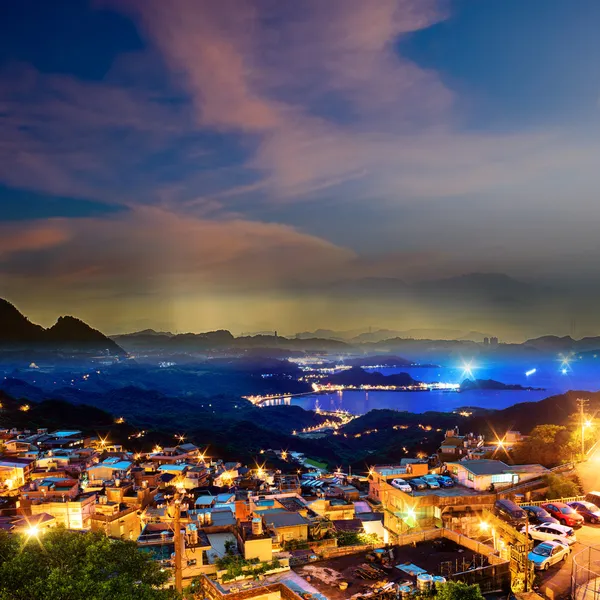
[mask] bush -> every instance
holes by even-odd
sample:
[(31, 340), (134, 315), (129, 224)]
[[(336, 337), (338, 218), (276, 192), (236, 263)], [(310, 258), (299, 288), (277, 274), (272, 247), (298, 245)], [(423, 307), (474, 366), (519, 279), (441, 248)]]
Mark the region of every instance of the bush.
[(579, 495), (581, 491), (581, 489), (577, 482), (563, 476), (555, 474), (549, 474), (545, 476), (545, 482), (548, 487), (546, 494), (546, 499), (555, 499), (573, 497)]
[(348, 546), (359, 545), (376, 544), (380, 541), (376, 534), (368, 534), (349, 531), (339, 531), (335, 533), (338, 542), (338, 546)]
[(469, 585), (465, 583), (451, 581), (446, 583), (439, 588), (436, 596), (437, 600), (484, 600), (479, 585), (475, 584)]

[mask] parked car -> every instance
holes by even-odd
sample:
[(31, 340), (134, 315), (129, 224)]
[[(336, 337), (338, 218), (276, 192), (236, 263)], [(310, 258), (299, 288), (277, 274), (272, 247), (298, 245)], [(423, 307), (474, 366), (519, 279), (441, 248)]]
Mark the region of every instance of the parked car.
[(398, 478), (391, 481), (391, 485), (397, 489), (404, 492), (412, 492), (412, 488), (404, 479)]
[(559, 524), (559, 521), (553, 517), (543, 508), (539, 506), (520, 506), (526, 513), (530, 524), (553, 523)]
[(573, 527), (578, 527), (582, 526), (584, 522), (584, 518), (575, 511), (572, 507), (565, 503), (559, 502), (550, 502), (542, 505), (542, 507), (550, 513), (554, 518), (558, 519), (561, 524)]
[(441, 487), (447, 488), (449, 487), (453, 487), (455, 484), (454, 480), (450, 477), (445, 475), (437, 475), (436, 477)]
[(515, 527), (524, 526), (527, 522), (527, 514), (523, 509), (512, 501), (507, 499), (501, 499), (496, 501), (494, 508), (494, 511), (497, 516)]
[(430, 475), (426, 475), (421, 478), (427, 483), (427, 486), (431, 489), (438, 489), (440, 488), (440, 484), (436, 476)]
[(594, 504), (590, 502), (586, 501), (575, 501), (568, 503), (576, 512), (584, 518), (584, 521), (588, 521), (595, 524), (600, 523), (600, 508)]
[(537, 545), (528, 555), (528, 559), (533, 563), (535, 570), (546, 570), (551, 566), (562, 561), (566, 560), (571, 550), (569, 547), (559, 542), (553, 541), (547, 541)]
[[(542, 524), (530, 526), (528, 529), (528, 534), (533, 540), (540, 541), (559, 541), (566, 545), (571, 545), (577, 541), (574, 531), (571, 527), (553, 523), (542, 523)], [(526, 532), (527, 528), (525, 527), (521, 528), (522, 533)]]
[(428, 487), (427, 482), (425, 481), (421, 478), (415, 478), (407, 480), (409, 484), (413, 489), (414, 490), (420, 490), (427, 489)]

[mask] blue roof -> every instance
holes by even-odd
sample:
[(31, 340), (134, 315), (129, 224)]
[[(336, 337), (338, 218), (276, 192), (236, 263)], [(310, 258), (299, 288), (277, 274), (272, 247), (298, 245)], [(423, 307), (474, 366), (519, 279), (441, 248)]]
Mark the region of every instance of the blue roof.
[(260, 500), (255, 504), (258, 506), (264, 507), (269, 506), (274, 506), (275, 502), (273, 499), (263, 499), (265, 500)]
[(233, 501), (235, 497), (235, 494), (227, 493), (221, 493), (216, 495), (216, 502), (221, 503), (228, 503)]
[(195, 501), (195, 505), (211, 506), (214, 501), (215, 501), (215, 497), (210, 495), (205, 495), (203, 496), (199, 496)]
[(158, 470), (167, 472), (178, 471), (182, 472), (188, 468), (188, 464), (166, 464), (158, 467)]
[(124, 470), (128, 470), (132, 465), (132, 463), (128, 461), (121, 461), (110, 463), (108, 463), (104, 462), (93, 466), (88, 469), (89, 470), (100, 468), (108, 468), (120, 471)]

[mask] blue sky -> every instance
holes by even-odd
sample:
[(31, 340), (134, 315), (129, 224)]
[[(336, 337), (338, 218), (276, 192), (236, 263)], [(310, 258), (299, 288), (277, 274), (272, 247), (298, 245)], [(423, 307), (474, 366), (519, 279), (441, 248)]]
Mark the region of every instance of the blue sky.
[(68, 308), (109, 329), (133, 326), (141, 310), (152, 322), (192, 329), (228, 325), (234, 311), (241, 326), (272, 323), (260, 313), (267, 301), (275, 314), (299, 327), (326, 326), (332, 308), (315, 298), (315, 308), (307, 312), (285, 292), (292, 287), (372, 276), (417, 280), (497, 270), (523, 280), (591, 282), (597, 279), (598, 176), (600, 75), (595, 60), (600, 50), (600, 4), (591, 0), (573, 4), (563, 0), (355, 0), (307, 1), (229, 0), (218, 2), (118, 0), (44, 2), (31, 0), (3, 6), (0, 21), (0, 272), (4, 294), (45, 322)]

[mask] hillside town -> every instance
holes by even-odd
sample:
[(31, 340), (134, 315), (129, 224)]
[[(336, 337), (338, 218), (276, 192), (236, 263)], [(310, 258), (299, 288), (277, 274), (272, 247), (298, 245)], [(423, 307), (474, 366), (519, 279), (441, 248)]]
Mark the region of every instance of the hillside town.
[[(279, 597), (326, 598), (385, 598), (432, 592), (447, 581), (477, 583), (483, 593), (536, 593), (553, 598), (570, 593), (573, 550), (599, 541), (600, 493), (589, 490), (579, 497), (545, 500), (546, 480), (551, 471), (538, 464), (511, 465), (491, 456), (501, 448), (487, 443), (482, 436), (450, 429), (436, 454), (427, 458), (403, 458), (393, 465), (374, 465), (360, 475), (318, 468), (301, 454), (288, 450), (263, 450), (253, 465), (224, 461), (179, 435), (170, 447), (156, 446), (141, 454), (98, 436), (87, 437), (77, 430), (62, 431), (2, 429), (0, 465), (0, 528), (10, 533), (42, 538), (50, 528), (98, 532), (113, 538), (130, 540), (172, 574), (171, 585), (179, 589), (196, 586), (198, 597), (231, 598), (260, 596), (269, 585)], [(501, 446), (519, 444), (522, 437), (518, 432), (507, 432)], [(572, 464), (559, 468), (567, 477)]]

